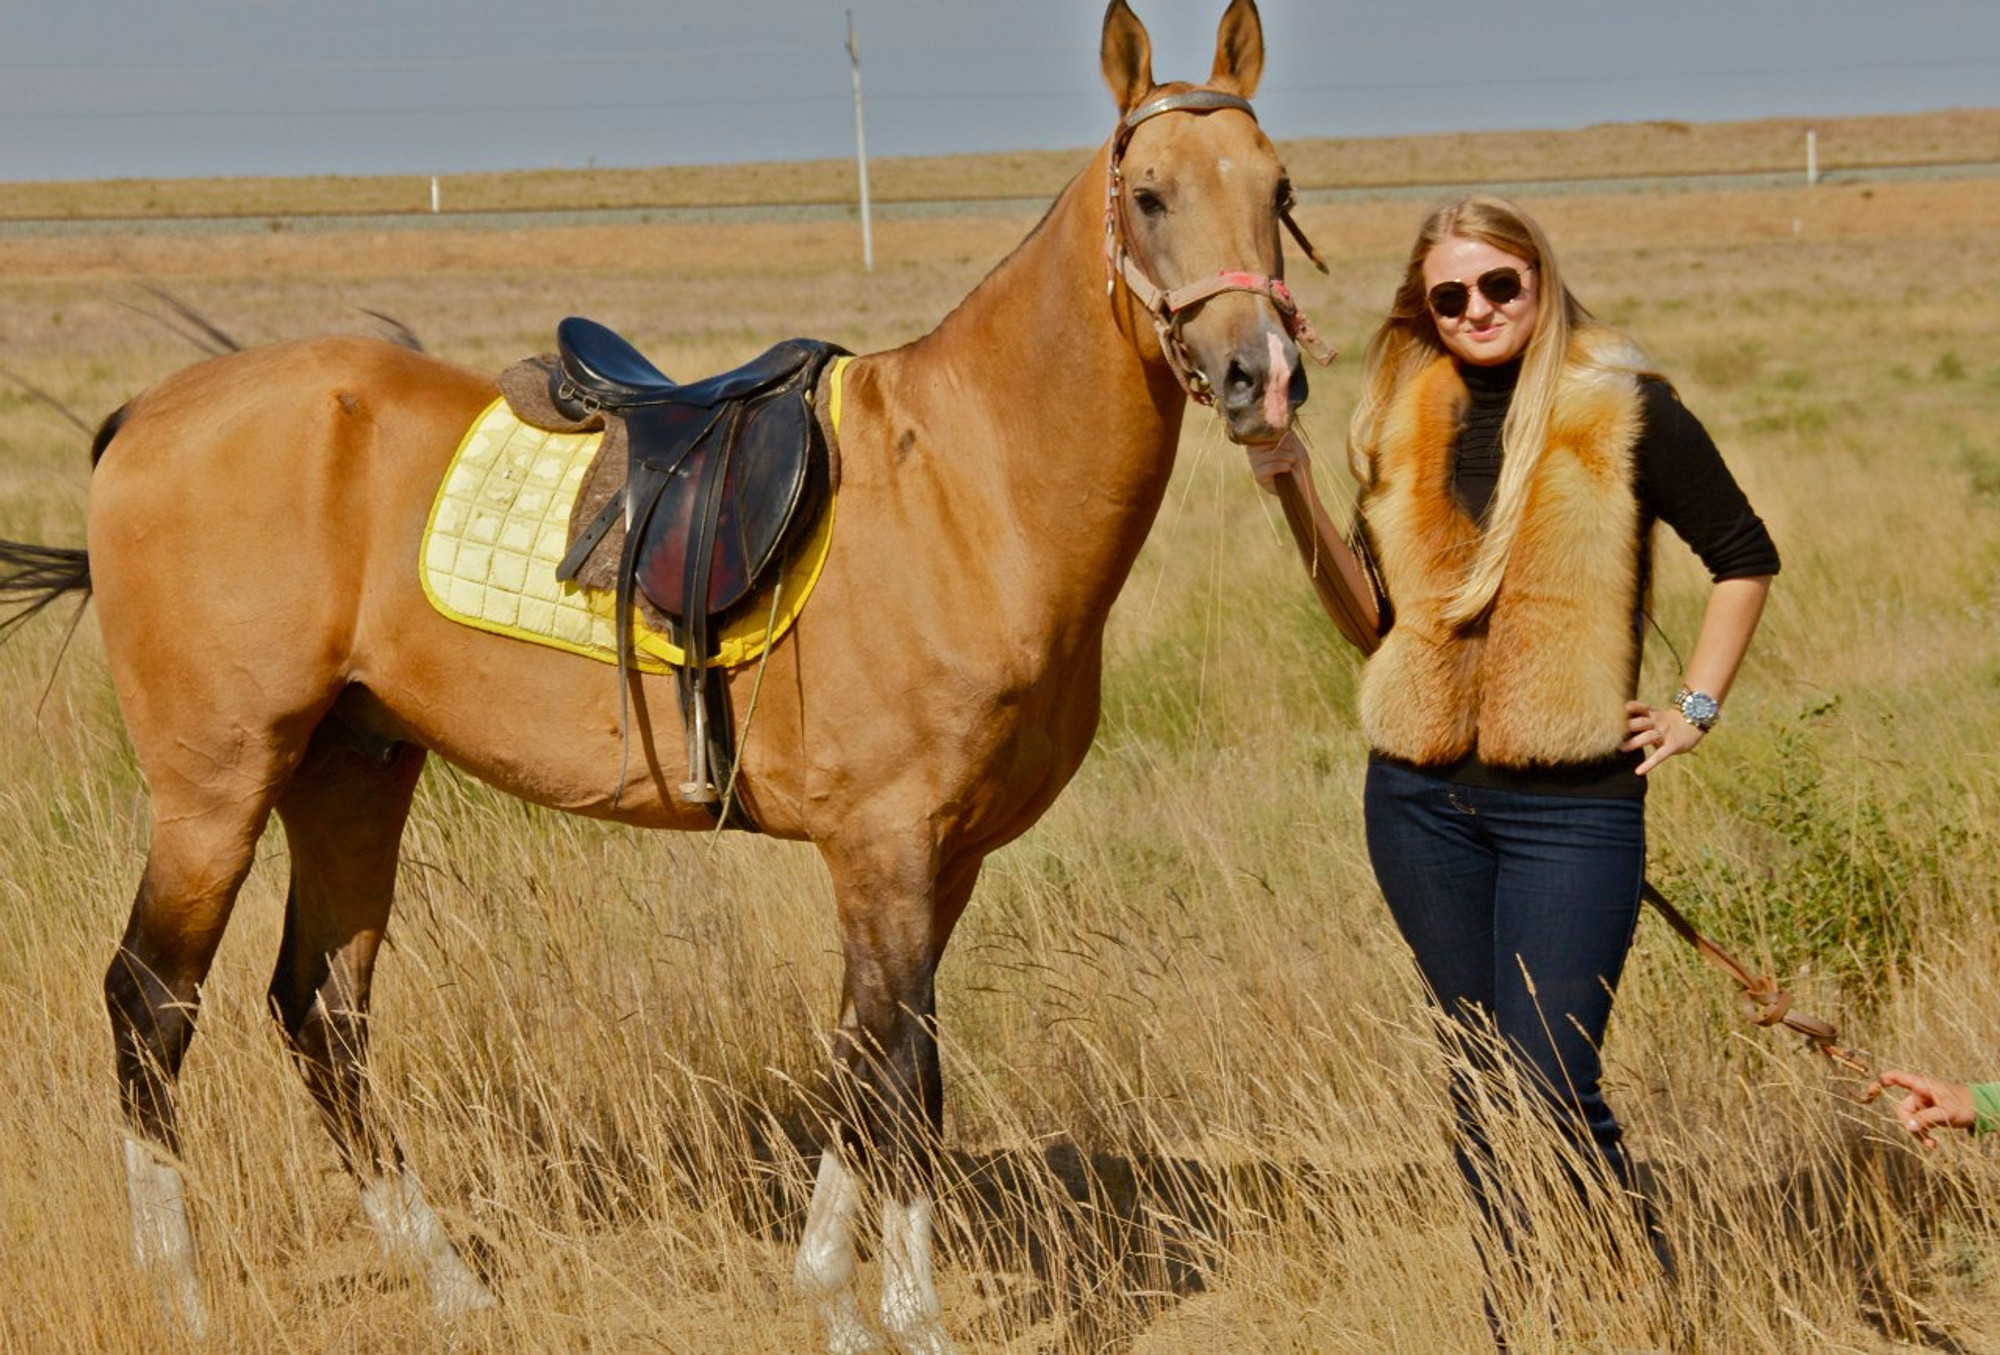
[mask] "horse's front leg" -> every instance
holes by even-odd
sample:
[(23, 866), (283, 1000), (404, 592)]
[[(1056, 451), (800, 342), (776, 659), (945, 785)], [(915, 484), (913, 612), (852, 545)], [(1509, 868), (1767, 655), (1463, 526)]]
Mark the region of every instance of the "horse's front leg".
[(823, 1151), (801, 1243), (794, 1265), (794, 1281), (801, 1294), (813, 1302), (827, 1338), (827, 1349), (835, 1355), (853, 1355), (878, 1349), (879, 1344), (861, 1315), (853, 1288), (855, 1257), (854, 1227), (861, 1201), (860, 1188), (837, 1142), (826, 1145)]
[(971, 892), (978, 861), (934, 874), (928, 857), (913, 866), (882, 852), (846, 859), (830, 852), (846, 967), (842, 1016), (835, 1042), (831, 1105), (838, 1124), (823, 1157), (794, 1274), (800, 1289), (817, 1303), (831, 1350), (841, 1355), (880, 1347), (862, 1318), (853, 1292), (855, 1223), (867, 1183), (882, 1210), (880, 1315), (883, 1332), (896, 1348), (921, 1355), (941, 1355), (952, 1348), (944, 1336), (932, 1265), (933, 1186), (942, 1125), (942, 1091), (935, 1020), (934, 975), (944, 942)]

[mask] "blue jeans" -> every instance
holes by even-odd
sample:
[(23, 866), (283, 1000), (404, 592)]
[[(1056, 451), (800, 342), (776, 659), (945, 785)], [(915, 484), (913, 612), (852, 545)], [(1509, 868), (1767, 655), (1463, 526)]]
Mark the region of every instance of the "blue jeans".
[(1492, 1034), (1578, 1147), (1592, 1146), (1614, 1183), (1629, 1191), (1633, 1184), (1617, 1121), (1601, 1094), (1599, 1051), (1639, 913), (1645, 861), (1644, 800), (1537, 794), (1455, 783), (1405, 765), (1375, 760), (1368, 769), (1364, 800), (1368, 851), (1380, 888), (1440, 1011), (1447, 1041), (1459, 1039), (1473, 1059), (1454, 1059), (1452, 1096), (1458, 1131), (1457, 1159), (1476, 1203), (1511, 1248), (1510, 1212), (1495, 1196), (1496, 1169), (1470, 1081), (1470, 1068), (1491, 1065)]

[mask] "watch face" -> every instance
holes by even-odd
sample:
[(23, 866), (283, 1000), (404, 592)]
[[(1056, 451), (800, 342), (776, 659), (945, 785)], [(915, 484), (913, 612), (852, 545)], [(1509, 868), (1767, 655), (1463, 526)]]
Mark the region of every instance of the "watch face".
[(1705, 726), (1715, 720), (1719, 714), (1719, 704), (1714, 697), (1702, 692), (1688, 692), (1679, 703), (1682, 712), (1690, 722), (1700, 726)]

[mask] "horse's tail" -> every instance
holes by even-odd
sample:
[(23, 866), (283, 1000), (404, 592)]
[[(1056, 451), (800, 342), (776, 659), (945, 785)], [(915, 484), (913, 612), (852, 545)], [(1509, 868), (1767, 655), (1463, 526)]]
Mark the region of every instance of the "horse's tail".
[(45, 546), (0, 540), (0, 643), (4, 643), (18, 627), (61, 598), (74, 592), (87, 602), (92, 588), (87, 550), (82, 548)]

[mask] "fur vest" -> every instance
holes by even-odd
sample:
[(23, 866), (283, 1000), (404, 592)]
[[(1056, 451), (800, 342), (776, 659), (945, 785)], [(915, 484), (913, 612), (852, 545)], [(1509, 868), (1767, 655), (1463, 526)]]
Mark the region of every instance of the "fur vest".
[(1644, 544), (1633, 453), (1643, 429), (1639, 355), (1596, 335), (1562, 377), (1551, 413), (1549, 445), (1531, 483), (1521, 525), (1494, 601), (1484, 616), (1462, 628), (1445, 623), (1444, 610), (1476, 553), (1481, 531), (1459, 506), (1452, 489), (1454, 450), (1468, 394), (1451, 358), (1441, 358), (1419, 373), (1390, 403), (1361, 510), (1394, 615), (1393, 627), (1362, 674), (1359, 699), (1361, 726), (1376, 751), (1419, 765), (1451, 764), (1471, 753), (1490, 765), (1518, 768), (1591, 762), (1613, 755), (1626, 735), (1625, 705), (1637, 688)]

